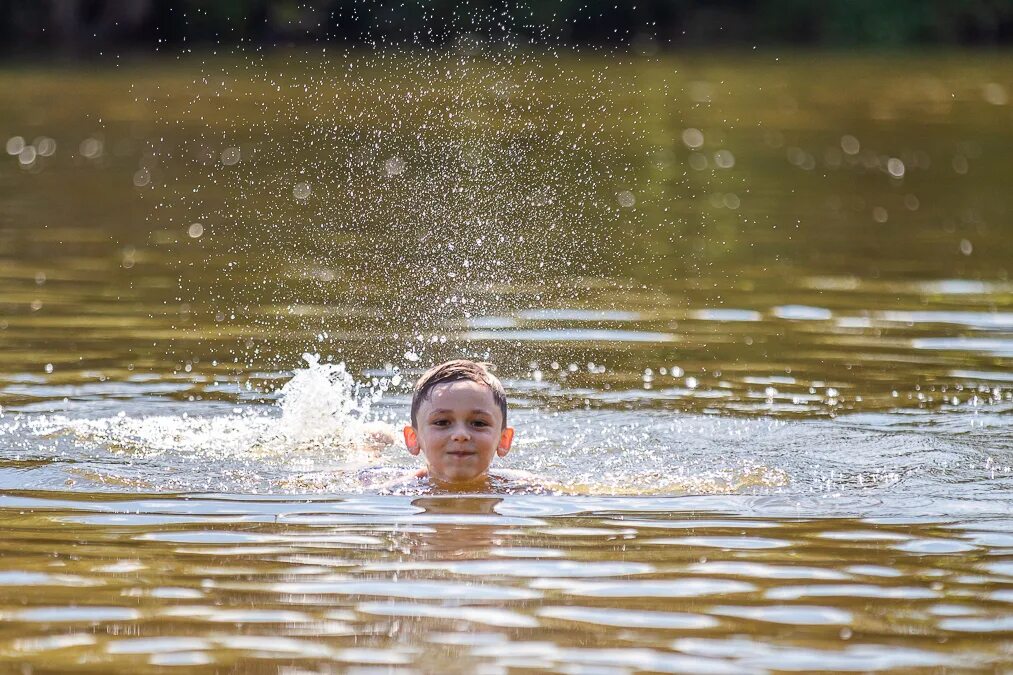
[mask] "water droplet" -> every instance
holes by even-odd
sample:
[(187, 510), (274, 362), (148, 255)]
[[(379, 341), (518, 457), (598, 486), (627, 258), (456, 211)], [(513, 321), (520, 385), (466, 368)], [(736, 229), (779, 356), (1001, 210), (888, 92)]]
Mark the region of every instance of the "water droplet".
[(636, 203), (636, 199), (632, 192), (628, 191), (622, 191), (618, 193), (617, 198), (619, 203), (621, 207), (628, 208), (633, 207)]
[(792, 146), (786, 150), (786, 156), (789, 162), (794, 165), (805, 170), (811, 170), (815, 168), (815, 159), (811, 154), (800, 148)]
[(52, 363), (47, 363), (44, 368), (45, 372), (49, 374), (53, 373), (54, 369), (54, 367)]
[(311, 188), (309, 184), (305, 182), (298, 182), (293, 188), (293, 194), (296, 199), (301, 200), (307, 199), (311, 193)]
[(843, 135), (840, 142), (842, 150), (849, 155), (857, 155), (861, 148), (860, 142), (855, 136), (849, 135)]
[(728, 169), (734, 167), (735, 163), (735, 157), (729, 150), (719, 150), (714, 155), (714, 161), (717, 166), (724, 169)]
[(899, 178), (904, 176), (905, 172), (905, 166), (903, 161), (898, 158), (890, 158), (887, 163), (887, 171), (893, 176)]
[(682, 133), (682, 142), (688, 147), (694, 149), (701, 147), (704, 142), (704, 135), (699, 129), (693, 128), (687, 128)]
[(708, 165), (708, 161), (705, 155), (696, 152), (692, 152), (689, 157), (689, 165), (695, 170), (702, 170), (706, 169)]
[(23, 137), (19, 136), (13, 136), (7, 140), (6, 147), (6, 152), (12, 156), (16, 156), (21, 153), (25, 146), (25, 141)]
[(37, 151), (34, 146), (28, 145), (23, 148), (19, 154), (18, 157), (20, 164), (24, 166), (28, 166), (34, 163), (37, 157)]
[(103, 143), (99, 139), (93, 138), (87, 138), (80, 143), (79, 148), (80, 154), (86, 158), (93, 159), (100, 157), (103, 151)]
[(188, 235), (192, 238), (197, 238), (201, 237), (204, 231), (204, 228), (202, 224), (198, 222), (195, 222), (190, 225), (188, 229)]
[(961, 154), (957, 154), (952, 161), (952, 167), (956, 173), (962, 175), (967, 173), (969, 169), (969, 163), (967, 157)]
[(241, 150), (237, 147), (228, 147), (221, 154), (221, 161), (223, 165), (230, 166), (237, 164), (241, 158)]
[(38, 155), (46, 157), (52, 156), (55, 152), (57, 147), (56, 141), (52, 138), (43, 136), (36, 139), (34, 143), (33, 143), (37, 149)]
[(965, 238), (960, 241), (959, 248), (960, 252), (964, 255), (967, 256), (971, 255), (973, 251), (973, 246), (971, 242)]
[(888, 219), (888, 213), (886, 209), (880, 206), (878, 206), (873, 208), (872, 213), (873, 218), (876, 222), (881, 223), (886, 223)]
[(404, 353), (404, 357), (407, 361), (412, 362), (416, 362), (420, 360), (420, 356), (413, 351), (410, 350)]
[(137, 187), (147, 186), (150, 181), (150, 174), (149, 170), (145, 168), (141, 168), (133, 174), (133, 184)]

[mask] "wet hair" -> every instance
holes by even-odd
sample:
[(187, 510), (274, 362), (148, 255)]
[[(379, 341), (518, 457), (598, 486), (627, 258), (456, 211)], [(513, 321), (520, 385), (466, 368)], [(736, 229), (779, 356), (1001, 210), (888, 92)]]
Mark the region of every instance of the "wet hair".
[(411, 408), (411, 425), (418, 428), (417, 414), (422, 402), (428, 398), (433, 388), (440, 384), (458, 381), (471, 381), (486, 385), (490, 388), (494, 401), (499, 407), (502, 417), (502, 426), (506, 428), (507, 414), (507, 404), (505, 391), (500, 381), (490, 370), (490, 364), (463, 359), (456, 359), (435, 366), (426, 371), (417, 381), (414, 386)]

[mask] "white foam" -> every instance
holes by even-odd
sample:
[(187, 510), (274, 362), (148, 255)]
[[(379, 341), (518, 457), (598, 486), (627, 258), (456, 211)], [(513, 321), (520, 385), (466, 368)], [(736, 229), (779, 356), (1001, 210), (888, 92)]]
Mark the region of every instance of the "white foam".
[(235, 408), (233, 414), (208, 416), (174, 415), (129, 416), (124, 413), (111, 417), (88, 419), (53, 415), (34, 418), (30, 424), (35, 435), (71, 434), (82, 446), (139, 456), (156, 457), (167, 453), (178, 459), (260, 459), (293, 467), (318, 465), (323, 463), (369, 461), (394, 440), (392, 426), (370, 417), (370, 409), (391, 384), (386, 378), (374, 378), (369, 386), (357, 383), (344, 364), (320, 363), (319, 355), (304, 354), (308, 367), (297, 371), (281, 390), (278, 409)]

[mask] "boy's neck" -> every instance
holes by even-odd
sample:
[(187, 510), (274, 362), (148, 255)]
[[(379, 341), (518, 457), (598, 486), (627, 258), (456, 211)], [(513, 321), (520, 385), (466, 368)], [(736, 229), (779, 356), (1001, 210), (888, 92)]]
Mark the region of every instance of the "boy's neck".
[(488, 486), (489, 482), (489, 474), (486, 472), (472, 479), (465, 481), (444, 481), (429, 474), (428, 478), (432, 485), (442, 490), (453, 492), (474, 492), (479, 490)]

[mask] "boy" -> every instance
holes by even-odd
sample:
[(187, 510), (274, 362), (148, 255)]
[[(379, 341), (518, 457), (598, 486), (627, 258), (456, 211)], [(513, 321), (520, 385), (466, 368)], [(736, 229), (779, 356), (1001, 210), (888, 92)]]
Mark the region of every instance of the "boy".
[(509, 452), (515, 431), (506, 425), (507, 417), (506, 395), (501, 382), (482, 363), (460, 359), (446, 362), (427, 370), (415, 384), (411, 408), (411, 425), (404, 427), (404, 439), (409, 452), (414, 456), (423, 455), (427, 466), (416, 474), (416, 478), (426, 478), (437, 487), (458, 490), (473, 490), (487, 487), (489, 483), (489, 468), (495, 456), (504, 457)]

